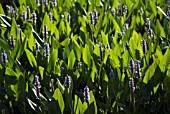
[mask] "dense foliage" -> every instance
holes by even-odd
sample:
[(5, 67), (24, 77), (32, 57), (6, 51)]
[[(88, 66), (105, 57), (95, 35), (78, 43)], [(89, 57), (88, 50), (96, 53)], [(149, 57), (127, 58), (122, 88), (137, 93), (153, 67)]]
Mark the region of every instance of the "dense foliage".
[(119, 113), (136, 113), (140, 114), (149, 113), (170, 113), (170, 31), (170, 9), (168, 12), (168, 2), (163, 0), (71, 0), (18, 0), (18, 2), (11, 2), (11, 5), (4, 6), (0, 4), (0, 51), (1, 55), (0, 66), (0, 113), (5, 114), (30, 114), (35, 113), (46, 114), (70, 113), (75, 114), (84, 113), (88, 114)]

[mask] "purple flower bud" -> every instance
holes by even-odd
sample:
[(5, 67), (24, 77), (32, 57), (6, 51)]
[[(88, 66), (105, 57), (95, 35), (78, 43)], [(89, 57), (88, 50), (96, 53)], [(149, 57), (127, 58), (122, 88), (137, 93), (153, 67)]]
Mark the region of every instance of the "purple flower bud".
[(82, 66), (82, 62), (78, 62), (78, 67), (81, 68)]
[(129, 66), (132, 74), (133, 76), (135, 72), (135, 68), (133, 59), (131, 57), (130, 62), (130, 66)]
[(69, 24), (71, 21), (71, 16), (68, 12), (67, 15), (67, 20)]
[(60, 76), (63, 76), (64, 74), (64, 67), (61, 67), (60, 70)]
[(94, 13), (94, 19), (95, 25), (98, 21), (98, 12), (95, 8)]
[(93, 14), (94, 13), (90, 12), (90, 22), (93, 26), (94, 23), (94, 19)]
[(37, 6), (40, 6), (40, 2), (41, 1), (37, 0), (36, 1)]
[(146, 18), (146, 23), (147, 29), (150, 29), (150, 19), (148, 18)]
[(141, 71), (140, 73), (141, 70), (140, 65), (140, 61), (138, 59), (136, 62), (136, 72), (137, 78), (140, 78), (141, 76)]
[(45, 23), (44, 27), (43, 38), (46, 40), (48, 37), (48, 27)]
[(106, 47), (109, 51), (110, 49), (110, 45), (108, 44), (107, 43)]
[(132, 101), (134, 104), (135, 99), (134, 95), (135, 89), (133, 77), (131, 77), (129, 81), (129, 86), (131, 90), (131, 95)]
[(143, 15), (144, 13), (142, 6), (141, 8), (140, 6), (140, 11)]
[(50, 11), (48, 15), (51, 22), (53, 21), (53, 17), (51, 12)]
[(48, 42), (47, 44), (46, 42), (44, 47), (45, 57), (49, 57), (50, 55), (50, 50)]
[(18, 25), (17, 25), (19, 29), (20, 27), (19, 23)]
[(143, 53), (146, 54), (147, 53), (147, 49), (146, 40), (142, 40), (142, 45)]
[(84, 89), (84, 101), (86, 102), (90, 102), (90, 92), (88, 87), (86, 86)]
[(13, 7), (11, 5), (10, 10), (11, 17), (15, 17), (15, 11)]
[(127, 14), (128, 10), (128, 7), (125, 5), (123, 5), (123, 10), (124, 14)]
[(27, 18), (27, 12), (23, 11), (22, 14), (23, 21), (24, 20), (28, 19)]
[(167, 13), (167, 17), (170, 18), (170, 10), (168, 10)]
[(48, 5), (48, 0), (44, 0), (44, 5), (47, 9)]
[(110, 79), (111, 78), (115, 78), (115, 74), (112, 69), (109, 74)]
[(124, 30), (125, 32), (128, 28), (128, 24), (126, 24), (128, 23), (124, 24)]
[(37, 92), (37, 96), (38, 98), (36, 99), (39, 99), (40, 93), (40, 85), (39, 76), (35, 75), (34, 80), (34, 85), (36, 88)]
[(120, 0), (118, 4), (118, 9), (119, 15), (122, 15), (122, 6), (120, 2)]
[(147, 33), (149, 36), (149, 38), (152, 38), (153, 36), (153, 32), (151, 28), (149, 28), (147, 32)]
[(2, 54), (1, 52), (1, 58), (2, 64), (5, 64), (7, 61), (7, 53), (6, 55), (5, 50)]
[(113, 17), (115, 17), (116, 13), (115, 9), (113, 8), (112, 7), (111, 12)]
[(61, 18), (62, 19), (64, 19), (64, 15), (62, 13)]
[(35, 12), (33, 12), (32, 15), (33, 23), (36, 24), (37, 16)]
[(11, 49), (14, 49), (15, 42), (13, 34), (12, 34), (10, 38), (10, 41)]
[(103, 61), (103, 56), (102, 43), (100, 41), (99, 43), (100, 55), (100, 60)]
[(65, 86), (68, 88), (70, 88), (71, 84), (71, 80), (70, 76), (67, 75), (65, 78)]
[(27, 17), (29, 20), (30, 16), (30, 12), (31, 14), (30, 8), (31, 7), (27, 6)]
[(112, 33), (111, 38), (113, 41), (114, 39), (114, 35)]
[(52, 3), (52, 4), (55, 8), (57, 5), (57, 4), (56, 0), (53, 0)]

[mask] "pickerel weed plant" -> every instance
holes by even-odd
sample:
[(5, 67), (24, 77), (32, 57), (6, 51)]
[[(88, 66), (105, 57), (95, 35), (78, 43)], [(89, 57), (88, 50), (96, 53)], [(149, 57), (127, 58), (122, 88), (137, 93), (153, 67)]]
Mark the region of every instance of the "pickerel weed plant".
[(170, 93), (170, 39), (169, 0), (89, 0), (85, 1), (81, 0), (13, 0), (8, 3), (4, 0), (0, 0), (0, 11), (0, 78), (0, 114), (79, 114), (170, 114), (170, 101), (169, 97)]

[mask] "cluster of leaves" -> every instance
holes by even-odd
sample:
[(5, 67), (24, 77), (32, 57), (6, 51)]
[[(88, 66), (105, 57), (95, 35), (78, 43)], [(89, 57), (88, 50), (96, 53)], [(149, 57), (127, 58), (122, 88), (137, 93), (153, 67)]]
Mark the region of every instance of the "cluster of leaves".
[(170, 83), (170, 38), (170, 12), (166, 1), (162, 0), (151, 1), (145, 0), (78, 0), (39, 0), (18, 0), (18, 6), (13, 2), (12, 6), (7, 6), (5, 11), (0, 3), (0, 50), (1, 54), (0, 75), (0, 113), (82, 113), (144, 113), (166, 113), (170, 112), (170, 86), (167, 85)]

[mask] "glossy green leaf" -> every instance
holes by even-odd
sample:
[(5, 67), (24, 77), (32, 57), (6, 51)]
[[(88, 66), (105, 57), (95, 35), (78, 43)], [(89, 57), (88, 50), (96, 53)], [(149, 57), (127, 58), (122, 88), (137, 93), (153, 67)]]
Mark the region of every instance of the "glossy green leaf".
[(30, 64), (32, 67), (37, 67), (37, 63), (35, 58), (32, 52), (30, 52), (27, 48), (25, 51)]
[(53, 97), (56, 101), (57, 100), (62, 114), (64, 113), (63, 110), (64, 112), (64, 107), (65, 107), (64, 105), (64, 101), (61, 93), (59, 89), (56, 89), (54, 92)]
[(51, 54), (49, 64), (48, 62), (47, 70), (48, 72), (52, 72), (55, 73), (55, 67), (56, 63), (58, 60), (58, 49), (53, 49)]
[(74, 67), (75, 61), (76, 60), (75, 55), (73, 49), (70, 53), (70, 55), (68, 57), (68, 68), (71, 69)]
[(89, 67), (91, 63), (91, 57), (88, 45), (86, 44), (84, 49), (83, 50), (83, 60)]
[(157, 66), (156, 62), (152, 63), (151, 67), (150, 65), (146, 72), (143, 80), (144, 83), (148, 83), (151, 79), (154, 74), (155, 71)]

